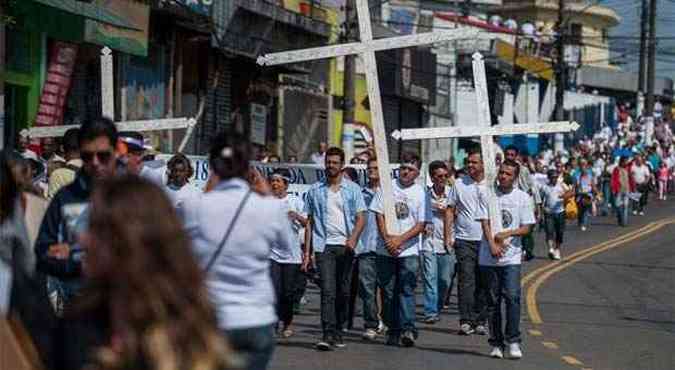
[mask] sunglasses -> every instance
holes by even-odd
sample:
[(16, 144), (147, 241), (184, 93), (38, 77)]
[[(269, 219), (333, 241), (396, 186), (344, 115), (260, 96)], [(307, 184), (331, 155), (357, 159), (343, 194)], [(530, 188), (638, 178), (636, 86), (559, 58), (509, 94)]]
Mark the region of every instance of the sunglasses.
[(99, 162), (104, 164), (108, 163), (111, 159), (113, 155), (112, 151), (82, 151), (80, 154), (82, 161), (88, 163), (92, 161), (95, 155), (97, 157)]

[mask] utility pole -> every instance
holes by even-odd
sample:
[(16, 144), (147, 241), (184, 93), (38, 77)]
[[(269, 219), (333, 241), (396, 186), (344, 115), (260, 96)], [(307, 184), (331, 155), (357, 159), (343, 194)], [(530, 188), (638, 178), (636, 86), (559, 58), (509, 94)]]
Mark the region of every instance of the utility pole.
[(650, 0), (649, 9), (649, 31), (648, 54), (647, 85), (646, 114), (647, 117), (653, 117), (655, 100), (654, 98), (655, 76), (656, 48), (656, 22), (657, 0)]
[[(343, 84), (343, 105), (342, 145), (348, 161), (354, 154), (354, 137), (355, 107), (356, 106), (355, 97), (356, 55), (346, 55), (344, 61)], [(355, 0), (346, 0), (345, 21), (344, 33), (345, 39), (343, 42), (352, 42), (356, 40), (358, 35), (357, 28), (355, 24), (356, 14)]]
[(648, 0), (641, 0), (640, 46), (639, 66), (637, 90), (637, 112), (638, 116), (642, 115), (644, 107), (645, 78), (646, 73), (645, 72), (647, 64), (647, 48), (648, 26), (648, 15), (649, 13)]
[[(555, 102), (556, 100), (555, 117), (556, 121), (564, 121), (564, 96), (566, 88), (566, 80), (567, 82), (565, 59), (564, 53), (566, 38), (566, 29), (564, 15), (565, 4), (563, 0), (558, 0), (558, 16), (557, 27), (558, 37), (556, 46), (557, 56), (557, 60), (555, 61), (556, 83), (556, 91)], [(555, 152), (562, 151), (564, 148), (564, 134), (557, 133), (555, 136), (554, 148)]]

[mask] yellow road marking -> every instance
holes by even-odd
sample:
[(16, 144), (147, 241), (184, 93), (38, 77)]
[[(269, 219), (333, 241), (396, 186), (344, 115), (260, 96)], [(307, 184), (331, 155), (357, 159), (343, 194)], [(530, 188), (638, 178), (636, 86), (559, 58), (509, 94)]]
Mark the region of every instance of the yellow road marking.
[(580, 370), (594, 370), (591, 368), (583, 368)]
[(529, 332), (529, 334), (533, 336), (541, 336), (544, 334), (541, 331), (532, 329), (527, 331)]
[[(651, 223), (644, 227), (635, 231), (614, 239), (607, 242), (601, 243), (594, 247), (587, 249), (582, 253), (576, 253), (566, 260), (552, 266), (545, 266), (546, 269), (541, 268), (532, 272), (548, 270), (537, 276), (535, 281), (528, 287), (526, 298), (528, 313), (531, 322), (536, 325), (543, 323), (537, 304), (536, 295), (539, 288), (544, 282), (554, 274), (592, 256), (618, 247), (626, 243), (634, 240), (660, 229), (669, 224), (675, 223), (675, 219)], [(535, 278), (534, 274), (528, 274), (528, 280)]]
[(574, 357), (570, 356), (562, 356), (562, 360), (567, 363), (574, 366), (579, 366), (583, 365), (583, 363)]
[(546, 348), (550, 349), (555, 350), (559, 349), (559, 347), (557, 343), (544, 341), (542, 343)]

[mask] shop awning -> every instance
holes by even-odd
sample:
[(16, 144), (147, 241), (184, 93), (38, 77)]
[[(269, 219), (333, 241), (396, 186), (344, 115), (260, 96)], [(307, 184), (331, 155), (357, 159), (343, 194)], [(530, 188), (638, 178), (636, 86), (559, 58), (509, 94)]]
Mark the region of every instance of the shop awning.
[(82, 17), (111, 25), (121, 28), (124, 28), (134, 30), (140, 30), (138, 27), (119, 16), (106, 10), (106, 8), (101, 6), (96, 2), (86, 2), (74, 0), (32, 0), (36, 3), (52, 7), (63, 11), (82, 16)]

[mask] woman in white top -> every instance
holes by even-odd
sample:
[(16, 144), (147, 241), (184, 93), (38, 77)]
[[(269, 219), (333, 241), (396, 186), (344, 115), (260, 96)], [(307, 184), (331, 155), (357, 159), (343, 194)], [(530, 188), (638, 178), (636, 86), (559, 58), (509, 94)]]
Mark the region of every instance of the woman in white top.
[(262, 196), (252, 190), (246, 179), (248, 175), (251, 146), (246, 137), (235, 133), (222, 133), (216, 137), (209, 154), (212, 190), (186, 200), (183, 206), (186, 230), (191, 238), (193, 250), (198, 261), (206, 271), (206, 284), (217, 315), (219, 326), (235, 350), (243, 354), (246, 362), (245, 368), (249, 370), (266, 369), (274, 348), (273, 327), (277, 322), (274, 287), (270, 275), (270, 256), (273, 246), (283, 249), (289, 249), (292, 242), (288, 231), (290, 227), (287, 213), (278, 199)]
[(288, 194), (288, 186), (290, 179), (290, 172), (286, 169), (280, 168), (275, 170), (268, 176), (273, 196), (278, 199), (286, 212), (292, 228), (288, 230), (292, 244), (288, 245), (273, 244), (271, 256), (271, 273), (277, 299), (276, 311), (282, 325), (280, 334), (284, 339), (293, 335), (292, 329), (294, 296), (302, 259), (302, 253), (299, 235), (300, 229), (306, 226), (307, 222), (306, 214), (303, 213), (304, 207), (302, 200), (293, 194)]

